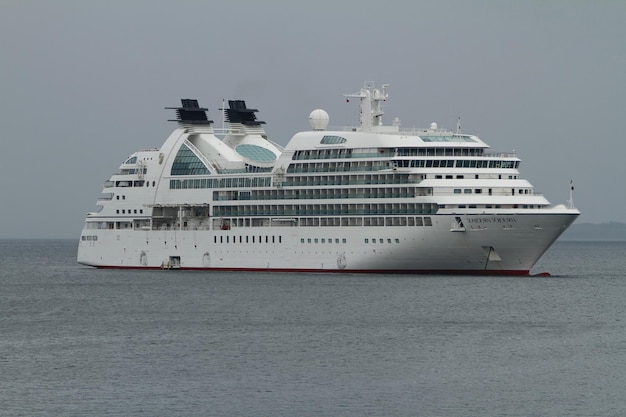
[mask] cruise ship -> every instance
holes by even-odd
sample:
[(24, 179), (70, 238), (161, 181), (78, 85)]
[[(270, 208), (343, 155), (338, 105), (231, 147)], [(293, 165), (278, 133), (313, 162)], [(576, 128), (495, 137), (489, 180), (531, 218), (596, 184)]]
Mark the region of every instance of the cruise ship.
[(221, 107), (222, 126), (218, 128), (196, 99), (182, 99), (180, 107), (166, 107), (176, 112), (176, 128), (159, 149), (139, 150), (128, 157), (105, 183), (94, 212), (88, 213), (80, 237), (77, 260), (81, 264), (102, 268), (126, 268), (236, 271), (370, 273), (431, 273), (493, 275), (528, 275), (540, 257), (580, 214), (571, 199), (565, 204), (553, 205), (519, 174), (520, 160), (515, 153), (491, 153), (487, 144), (474, 135), (439, 128), (435, 122), (425, 129), (402, 129), (397, 118), (389, 125), (383, 125), (384, 106), (388, 98), (388, 84), (378, 88), (368, 82), (355, 94), (344, 95), (359, 104), (359, 123), (351, 127), (329, 129), (329, 114), (320, 108), (309, 114), (310, 130), (296, 133), (284, 147), (268, 139), (263, 124), (243, 100), (230, 100)]

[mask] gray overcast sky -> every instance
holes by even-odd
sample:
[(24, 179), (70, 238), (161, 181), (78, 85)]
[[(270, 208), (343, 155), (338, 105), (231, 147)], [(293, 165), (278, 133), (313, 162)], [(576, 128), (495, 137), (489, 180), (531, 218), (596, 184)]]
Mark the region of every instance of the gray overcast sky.
[(296, 131), (308, 129), (308, 115), (314, 108), (325, 108), (334, 126), (357, 123), (357, 105), (346, 104), (342, 94), (356, 92), (366, 80), (390, 84), (386, 123), (399, 116), (404, 127), (424, 127), (435, 121), (442, 127), (454, 128), (459, 115), (464, 133), (476, 133), (496, 151), (516, 151), (522, 159), (521, 171), (553, 204), (566, 202), (570, 178), (575, 179), (575, 205), (583, 212), (579, 222), (624, 221), (626, 166), (626, 137), (621, 133), (626, 107), (626, 1), (456, 1), (438, 0), (416, 1), (252, 1), (60, 0), (52, 1), (0, 0), (0, 238), (78, 238), (86, 212), (93, 210), (103, 184), (129, 154), (139, 149), (159, 147), (176, 125), (165, 121), (174, 115), (163, 107), (178, 105), (180, 98), (198, 98), (217, 122), (222, 99), (245, 99), (250, 107), (259, 109), (258, 118), (267, 122), (266, 129), (272, 140), (284, 145)]

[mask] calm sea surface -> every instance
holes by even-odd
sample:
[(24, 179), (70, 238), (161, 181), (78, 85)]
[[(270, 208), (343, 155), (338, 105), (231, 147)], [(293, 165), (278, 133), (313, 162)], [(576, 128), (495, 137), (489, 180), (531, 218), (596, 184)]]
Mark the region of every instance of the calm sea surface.
[(626, 414), (626, 242), (556, 242), (533, 271), (549, 271), (553, 277), (489, 277), (227, 273), (99, 270), (75, 264), (77, 242), (59, 240), (0, 240), (0, 416), (529, 416), (618, 416)]

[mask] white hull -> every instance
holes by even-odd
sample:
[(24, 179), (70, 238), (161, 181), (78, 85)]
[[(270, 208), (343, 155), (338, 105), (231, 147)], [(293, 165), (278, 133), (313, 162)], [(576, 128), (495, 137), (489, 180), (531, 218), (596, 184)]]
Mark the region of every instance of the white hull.
[(78, 262), (89, 266), (115, 268), (160, 268), (226, 270), (259, 270), (282, 271), (418, 273), (527, 274), (544, 252), (575, 219), (579, 213), (506, 215), (486, 215), (464, 216), (465, 229), (451, 228), (456, 216), (450, 215), (432, 216), (432, 226), (356, 227), (292, 227), (236, 228), (223, 230), (95, 230), (90, 240), (80, 240)]
[(105, 183), (95, 211), (88, 213), (79, 244), (78, 263), (103, 268), (146, 268), (269, 271), (507, 274), (526, 275), (540, 257), (580, 213), (573, 206), (572, 186), (568, 205), (552, 206), (519, 172), (520, 159), (513, 153), (488, 153), (489, 146), (476, 136), (441, 129), (434, 122), (430, 128), (401, 130), (398, 118), (390, 127), (382, 123), (383, 107), (388, 97), (386, 85), (380, 91), (369, 83), (353, 96), (359, 99), (360, 126), (328, 130), (329, 114), (318, 108), (308, 117), (313, 130), (296, 133), (284, 148), (270, 141), (260, 122), (242, 100), (230, 100), (223, 113), (228, 128), (217, 131), (196, 99), (182, 99), (176, 110), (178, 126), (160, 148), (138, 151), (128, 157)]

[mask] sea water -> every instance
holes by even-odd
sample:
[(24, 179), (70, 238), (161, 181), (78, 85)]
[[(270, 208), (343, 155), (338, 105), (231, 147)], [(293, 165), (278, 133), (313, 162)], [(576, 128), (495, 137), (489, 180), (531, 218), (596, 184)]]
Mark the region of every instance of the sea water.
[(62, 240), (0, 240), (0, 415), (21, 416), (614, 416), (626, 414), (626, 242), (556, 242), (532, 272), (550, 272), (552, 277), (401, 276), (365, 274), (301, 274), (102, 270), (75, 264), (77, 242)]

